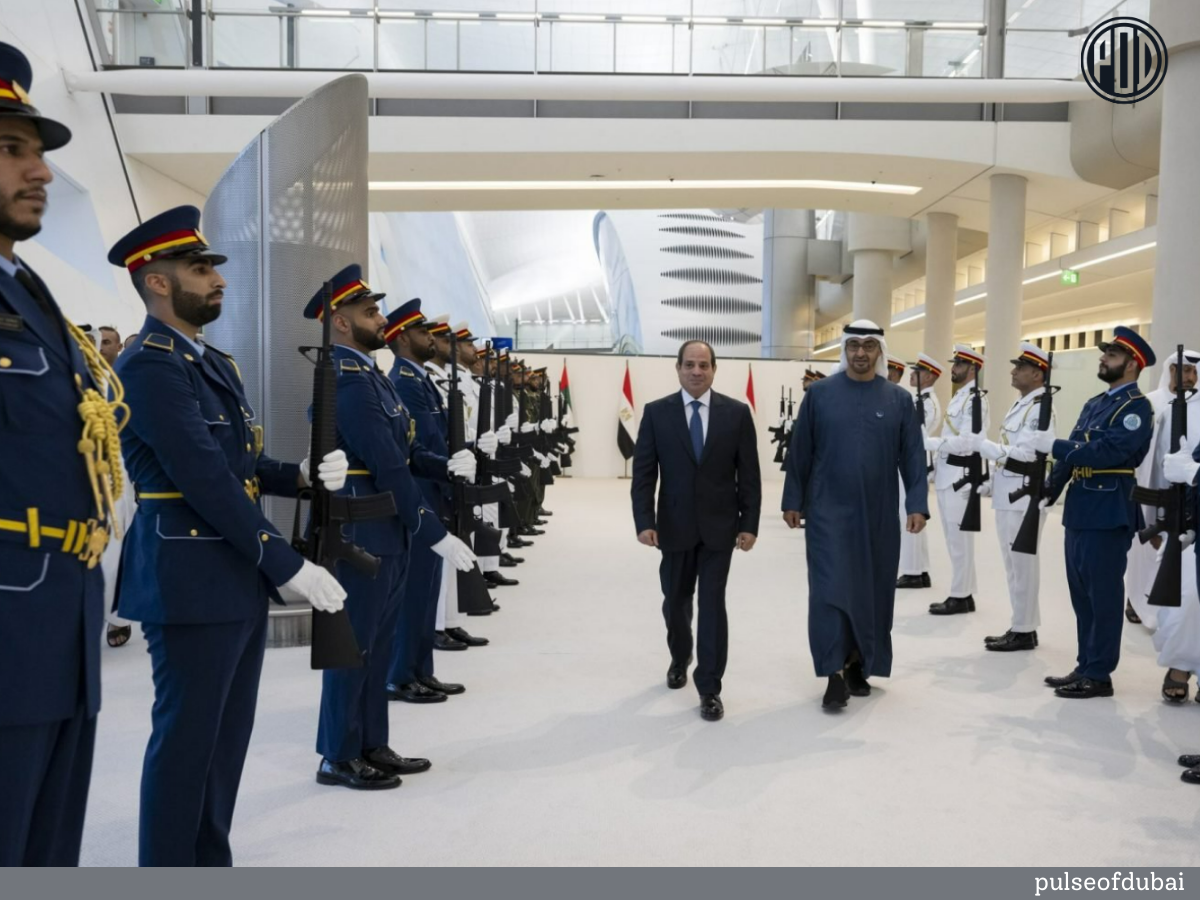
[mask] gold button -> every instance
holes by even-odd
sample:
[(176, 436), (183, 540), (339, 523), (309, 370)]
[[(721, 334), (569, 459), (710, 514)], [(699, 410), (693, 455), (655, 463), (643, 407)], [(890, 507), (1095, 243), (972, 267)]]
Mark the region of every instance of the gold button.
[(264, 543), (268, 542), (269, 538), (269, 535), (264, 533), (261, 537), (261, 541)]
[(248, 452), (252, 450), (252, 445), (248, 442), (245, 446), (245, 450)]
[(184, 356), (185, 360), (189, 361), (190, 362), (194, 362), (194, 357), (190, 354), (185, 352)]
[(12, 360), (7, 357), (0, 357), (0, 368), (8, 368), (12, 366)]
[(225, 421), (225, 416), (222, 414), (218, 414), (220, 415), (218, 417), (220, 421)]
[(198, 535), (198, 530), (194, 529), (192, 529), (189, 534), (193, 537), (197, 537)]

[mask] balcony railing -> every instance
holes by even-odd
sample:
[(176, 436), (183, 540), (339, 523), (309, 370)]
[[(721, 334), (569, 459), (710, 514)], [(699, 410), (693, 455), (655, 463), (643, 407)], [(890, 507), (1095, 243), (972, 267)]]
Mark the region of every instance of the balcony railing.
[[(977, 77), (985, 76), (986, 0), (824, 0), (430, 0), (404, 8), (404, 0), (366, 4), (349, 0), (273, 2), (254, 0), (88, 0), (105, 67), (137, 66), (368, 71), (440, 71), (710, 75)], [(1071, 78), (1078, 76), (1081, 24), (1100, 0), (1009, 0), (1004, 77)], [(1101, 15), (1145, 15), (1149, 0), (1123, 0)], [(944, 18), (913, 18), (942, 10)], [(754, 16), (746, 10), (771, 10)]]

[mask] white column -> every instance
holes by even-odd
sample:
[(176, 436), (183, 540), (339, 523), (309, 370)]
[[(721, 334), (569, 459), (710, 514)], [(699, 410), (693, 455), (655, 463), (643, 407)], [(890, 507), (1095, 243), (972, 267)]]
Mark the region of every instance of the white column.
[(808, 241), (815, 237), (815, 214), (813, 210), (774, 209), (766, 211), (764, 218), (764, 269), (762, 300), (762, 358), (804, 359), (810, 356), (814, 343), (815, 278), (808, 271)]
[[(1200, 255), (1196, 248), (1197, 223), (1195, 210), (1200, 209), (1200, 171), (1196, 164), (1196, 148), (1200, 146), (1200, 117), (1196, 113), (1196, 99), (1200, 94), (1200, 4), (1155, 1), (1151, 7), (1151, 22), (1168, 43), (1169, 71), (1159, 90), (1164, 94), (1157, 213), (1157, 247), (1150, 341), (1160, 359), (1165, 358), (1179, 342), (1191, 348), (1200, 343), (1200, 322), (1195, 297), (1196, 286), (1200, 283)], [(1142, 377), (1143, 388), (1153, 383)]]
[[(958, 217), (954, 214), (935, 212), (927, 214), (926, 279), (924, 331), (924, 352), (936, 360), (948, 361), (953, 350), (956, 282)], [(946, 409), (951, 393), (948, 365), (935, 388), (942, 409)]]
[[(989, 362), (984, 368), (983, 384), (995, 398), (1007, 398), (1010, 383), (1009, 368), (1005, 361), (1012, 358), (1021, 338), (1023, 287), (1023, 261), (1027, 181), (1022, 175), (998, 174), (990, 177), (990, 212), (987, 265), (987, 290), (985, 328), (985, 352)], [(992, 416), (993, 432), (997, 428), (1001, 417)]]
[(853, 259), (853, 319), (871, 319), (886, 330), (890, 328), (892, 316), (892, 283), (893, 261), (896, 254), (911, 251), (911, 227), (908, 219), (869, 214), (853, 213), (848, 217), (847, 248)]

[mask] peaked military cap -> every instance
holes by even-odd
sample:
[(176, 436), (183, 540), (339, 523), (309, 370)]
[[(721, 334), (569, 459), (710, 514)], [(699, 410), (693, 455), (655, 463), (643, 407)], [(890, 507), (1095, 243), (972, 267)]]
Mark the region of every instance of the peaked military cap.
[(72, 138), (71, 130), (61, 123), (43, 116), (33, 105), (29, 95), (32, 84), (32, 69), (24, 53), (10, 44), (0, 43), (0, 116), (13, 116), (27, 119), (37, 128), (46, 151), (57, 149), (67, 144)]
[[(329, 307), (334, 310), (340, 305), (360, 299), (366, 295), (379, 300), (386, 295), (373, 291), (369, 285), (363, 280), (361, 266), (353, 263), (336, 274), (332, 279), (332, 296)], [(321, 320), (324, 313), (324, 285), (322, 285), (306, 305), (303, 313), (305, 318)]]
[(115, 266), (126, 268), (131, 274), (150, 262), (165, 259), (205, 258), (211, 261), (214, 266), (227, 262), (227, 256), (212, 251), (199, 229), (201, 213), (195, 206), (185, 205), (165, 211), (136, 227), (117, 242), (108, 253), (108, 261)]

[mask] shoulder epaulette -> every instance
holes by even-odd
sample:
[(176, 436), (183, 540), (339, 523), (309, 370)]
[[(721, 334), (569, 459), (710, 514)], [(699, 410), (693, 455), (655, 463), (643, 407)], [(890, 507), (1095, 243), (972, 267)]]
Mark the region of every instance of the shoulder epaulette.
[(415, 378), (417, 376), (408, 368), (401, 365), (400, 370), (401, 375), (405, 377)]
[(155, 333), (151, 333), (146, 336), (143, 341), (143, 346), (152, 348), (170, 353), (174, 348), (174, 338)]
[(344, 359), (340, 361), (340, 371), (345, 372), (362, 372), (362, 367), (357, 361), (349, 359)]

